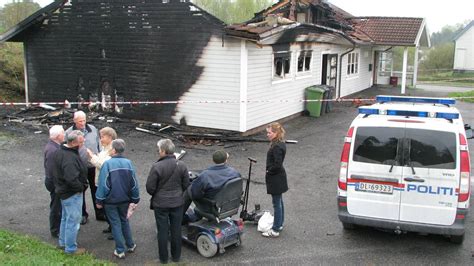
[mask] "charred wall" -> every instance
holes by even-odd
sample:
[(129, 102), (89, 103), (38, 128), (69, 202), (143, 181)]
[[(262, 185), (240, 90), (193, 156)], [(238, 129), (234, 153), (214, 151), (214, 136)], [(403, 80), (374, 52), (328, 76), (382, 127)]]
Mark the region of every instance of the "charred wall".
[[(26, 51), (30, 100), (35, 101), (76, 101), (79, 94), (85, 99), (95, 95), (101, 96), (102, 92), (113, 95), (115, 91), (126, 101), (169, 100), (178, 100), (199, 78), (204, 69), (195, 65), (213, 34), (218, 35), (222, 34), (224, 24), (186, 1), (176, 0), (163, 1), (159, 0), (111, 0), (107, 1), (83, 0), (72, 0), (70, 4), (64, 5), (41, 24), (32, 28), (26, 33), (24, 42)], [(135, 118), (156, 121), (170, 121), (176, 105), (125, 106), (124, 115)]]

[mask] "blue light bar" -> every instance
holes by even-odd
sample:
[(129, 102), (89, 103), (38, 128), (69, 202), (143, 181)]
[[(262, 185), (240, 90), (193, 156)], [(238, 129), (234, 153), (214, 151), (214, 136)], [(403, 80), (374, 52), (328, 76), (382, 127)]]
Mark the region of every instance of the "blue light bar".
[(376, 96), (376, 101), (379, 102), (396, 102), (417, 103), (421, 103), (438, 104), (449, 105), (453, 105), (457, 102), (456, 101), (455, 99), (447, 98), (435, 98), (415, 97), (393, 96), (382, 96), (378, 95), (380, 96)]
[(459, 118), (459, 114), (457, 113), (436, 113), (436, 118), (453, 119), (457, 119)]
[(420, 111), (416, 111), (398, 110), (387, 110), (387, 115), (400, 116), (404, 116), (421, 117), (428, 117), (428, 112)]
[(359, 114), (366, 114), (368, 115), (379, 114), (379, 109), (367, 108), (359, 108)]
[(435, 118), (450, 119), (450, 120), (459, 118), (459, 113), (442, 113), (442, 112), (430, 113), (426, 111), (421, 111), (399, 110), (384, 110), (380, 111), (379, 109), (373, 108), (359, 108), (359, 114), (372, 115), (386, 115), (397, 116), (414, 117), (431, 118)]

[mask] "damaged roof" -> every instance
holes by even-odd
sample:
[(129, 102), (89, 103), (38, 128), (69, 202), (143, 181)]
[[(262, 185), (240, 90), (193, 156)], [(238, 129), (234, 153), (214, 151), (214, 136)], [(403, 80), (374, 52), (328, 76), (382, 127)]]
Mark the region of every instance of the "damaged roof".
[[(396, 17), (355, 17), (342, 9), (324, 0), (281, 0), (268, 8), (257, 13), (254, 18), (244, 23), (226, 26), (226, 35), (252, 40), (260, 44), (268, 44), (288, 42), (309, 41), (366, 45), (414, 46), (429, 46), (429, 38), (426, 28), (426, 21), (422, 18)], [(271, 34), (278, 34), (273, 38), (273, 42), (268, 41)], [(304, 37), (315, 34), (320, 36), (316, 38)], [(295, 36), (294, 40), (289, 40), (287, 36)], [(298, 29), (299, 36), (295, 34), (295, 29)], [(277, 37), (287, 35), (283, 39)]]

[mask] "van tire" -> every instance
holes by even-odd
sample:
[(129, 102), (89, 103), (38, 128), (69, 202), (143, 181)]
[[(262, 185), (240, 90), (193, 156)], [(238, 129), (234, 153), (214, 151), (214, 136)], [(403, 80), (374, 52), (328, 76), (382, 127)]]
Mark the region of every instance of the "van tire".
[(351, 223), (348, 223), (342, 222), (342, 227), (343, 225), (344, 230), (351, 230), (355, 229), (355, 225)]
[(462, 235), (451, 235), (450, 240), (453, 243), (458, 244), (462, 244), (464, 240), (464, 234)]

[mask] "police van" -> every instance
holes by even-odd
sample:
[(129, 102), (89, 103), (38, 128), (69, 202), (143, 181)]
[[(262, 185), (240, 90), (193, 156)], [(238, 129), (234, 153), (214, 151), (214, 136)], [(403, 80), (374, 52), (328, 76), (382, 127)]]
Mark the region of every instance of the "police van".
[(346, 135), (341, 158), (341, 164), (338, 182), (338, 216), (345, 229), (351, 229), (358, 225), (387, 229), (399, 234), (407, 231), (445, 235), (454, 243), (462, 243), (464, 236), (464, 222), (469, 209), (470, 193), (470, 161), (467, 138), (472, 138), (472, 129), (466, 130), (461, 115), (454, 105), (455, 99), (393, 96), (377, 96), (375, 105), (359, 107), (359, 114), (353, 121)]

